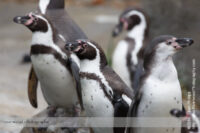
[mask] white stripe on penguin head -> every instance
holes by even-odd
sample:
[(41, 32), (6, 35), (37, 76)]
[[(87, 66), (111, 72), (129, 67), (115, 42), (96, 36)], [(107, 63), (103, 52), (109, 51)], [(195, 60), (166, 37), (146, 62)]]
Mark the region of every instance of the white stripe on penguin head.
[(39, 8), (42, 14), (45, 14), (46, 12), (46, 10), (50, 2), (50, 0), (40, 0), (39, 3)]

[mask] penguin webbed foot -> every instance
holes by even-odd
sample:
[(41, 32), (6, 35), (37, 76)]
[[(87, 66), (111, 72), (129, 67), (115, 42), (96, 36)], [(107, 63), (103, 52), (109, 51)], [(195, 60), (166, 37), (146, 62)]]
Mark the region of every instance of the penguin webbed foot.
[(48, 117), (55, 117), (56, 111), (57, 111), (57, 107), (55, 106), (51, 106), (47, 107), (47, 109), (48, 113), (47, 111)]

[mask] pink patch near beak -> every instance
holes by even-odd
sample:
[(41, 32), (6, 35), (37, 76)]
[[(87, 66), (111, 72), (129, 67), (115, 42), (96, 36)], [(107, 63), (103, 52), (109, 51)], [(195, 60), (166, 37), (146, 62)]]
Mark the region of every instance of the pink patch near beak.
[(177, 50), (182, 49), (182, 48), (178, 43), (174, 42), (173, 41), (172, 46)]
[(28, 16), (31, 18), (24, 24), (27, 26), (33, 23), (34, 19), (31, 12), (30, 14), (29, 12)]
[(123, 24), (123, 28), (127, 30), (128, 28), (128, 23), (125, 19), (121, 19), (121, 21)]
[(79, 46), (73, 51), (75, 52), (79, 52), (81, 48), (81, 46)]

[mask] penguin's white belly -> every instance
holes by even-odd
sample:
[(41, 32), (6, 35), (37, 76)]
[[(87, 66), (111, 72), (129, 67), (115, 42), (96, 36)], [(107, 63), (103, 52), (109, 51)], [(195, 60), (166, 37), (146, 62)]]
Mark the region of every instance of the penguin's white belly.
[[(82, 91), (82, 96), (83, 100), (84, 108), (88, 117), (113, 117), (114, 113), (114, 109), (112, 104), (110, 100), (106, 97), (103, 91), (103, 89), (97, 81), (84, 78), (81, 79)], [(93, 128), (94, 132), (97, 133), (113, 133), (113, 128)], [(112, 124), (113, 122), (114, 121), (109, 122)]]
[(68, 108), (69, 106), (70, 108), (78, 102), (74, 82), (70, 73), (59, 61), (55, 59), (53, 55), (47, 54), (43, 54), (41, 55), (32, 55), (31, 58), (33, 65), (35, 71), (38, 78), (40, 82), (42, 91), (45, 98), (48, 104), (55, 106)]
[[(179, 82), (175, 80), (174, 82), (169, 84), (166, 82), (149, 78), (146, 81), (142, 88), (144, 90), (143, 92), (142, 99), (139, 106), (138, 111), (138, 117), (153, 117), (151, 118), (159, 117), (172, 118), (170, 111), (173, 109), (182, 109), (182, 97), (181, 90)], [(164, 128), (138, 128), (137, 132), (135, 133), (142, 133), (146, 132), (151, 133), (179, 133), (181, 132), (181, 128), (173, 127), (166, 127)], [(181, 125), (181, 121), (178, 121), (177, 123), (180, 127)]]
[(113, 55), (113, 59), (112, 66), (114, 70), (121, 78), (128, 86), (129, 87), (131, 88), (130, 74), (128, 70), (127, 63), (127, 57), (128, 49), (128, 45), (125, 41), (121, 41), (121, 43), (120, 41), (116, 48)]

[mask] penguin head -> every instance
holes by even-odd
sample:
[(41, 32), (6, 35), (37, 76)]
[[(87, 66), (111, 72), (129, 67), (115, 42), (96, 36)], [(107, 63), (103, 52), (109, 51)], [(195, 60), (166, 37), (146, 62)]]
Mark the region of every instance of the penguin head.
[(15, 23), (22, 24), (28, 28), (33, 32), (47, 32), (48, 30), (48, 20), (43, 16), (39, 14), (35, 14), (31, 12), (32, 13), (27, 14), (29, 15), (23, 16), (18, 16), (13, 19)]
[(76, 54), (79, 58), (83, 60), (83, 59), (87, 59), (92, 60), (96, 58), (97, 54), (97, 47), (89, 40), (85, 40), (85, 39), (83, 40), (78, 40), (75, 42), (70, 42), (66, 44), (65, 48), (70, 51), (71, 51)]
[[(135, 9), (131, 8), (126, 10), (120, 15), (119, 22), (115, 27), (113, 30), (112, 35), (114, 37), (118, 36), (123, 30), (130, 31), (132, 30), (139, 25), (144, 25), (144, 30), (146, 30), (145, 32), (148, 32), (148, 18), (146, 14), (147, 13), (145, 13), (140, 9)], [(144, 33), (146, 34), (148, 33)]]
[(106, 57), (103, 50), (102, 49), (96, 42), (86, 39), (81, 39), (83, 40), (78, 40), (74, 42), (70, 42), (66, 44), (65, 48), (69, 51), (73, 52), (74, 53), (78, 56), (80, 60), (97, 60), (98, 64), (99, 62), (101, 66), (103, 66), (107, 65), (107, 62)]
[(154, 55), (156, 54), (160, 56), (163, 56), (165, 58), (169, 56), (171, 56), (178, 51), (188, 46), (192, 45), (194, 41), (190, 38), (177, 38), (173, 36), (167, 35), (164, 35), (157, 37), (154, 39), (152, 41), (148, 46), (145, 53), (146, 53), (148, 57), (150, 55)]

